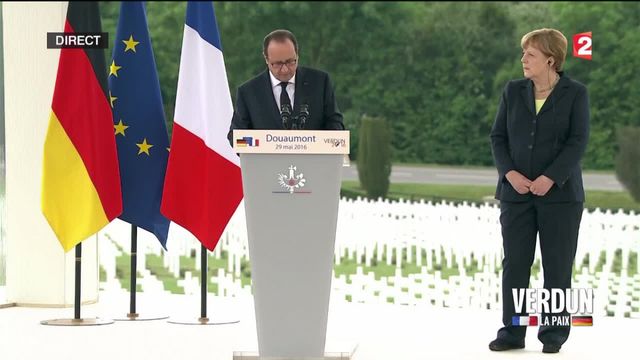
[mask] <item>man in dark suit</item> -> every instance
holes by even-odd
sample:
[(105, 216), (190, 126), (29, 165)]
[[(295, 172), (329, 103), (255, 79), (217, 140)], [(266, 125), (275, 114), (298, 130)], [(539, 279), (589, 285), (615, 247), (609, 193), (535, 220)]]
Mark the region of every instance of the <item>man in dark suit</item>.
[[(228, 137), (231, 142), (233, 129), (289, 129), (293, 127), (311, 130), (344, 130), (343, 117), (338, 108), (329, 75), (322, 71), (298, 66), (298, 48), (295, 36), (287, 30), (275, 30), (266, 36), (263, 43), (263, 53), (268, 69), (257, 76), (241, 85), (237, 90), (236, 105)], [(308, 112), (308, 116), (304, 124), (297, 122), (300, 114)], [(282, 116), (283, 111), (291, 116)]]
[[(513, 316), (525, 316), (529, 314), (515, 312), (512, 289), (520, 289), (529, 287), (530, 272), (534, 259), (536, 239), (539, 234), (545, 289), (566, 289), (571, 287), (572, 272), (585, 196), (580, 163), (587, 146), (589, 131), (589, 102), (586, 86), (563, 75), (562, 67), (566, 56), (567, 40), (559, 31), (552, 29), (539, 29), (526, 34), (521, 41), (523, 51), (522, 62), (525, 79), (508, 81), (502, 95), (491, 134), (492, 150), (499, 176), (495, 198), (500, 200), (500, 217), (504, 250), (502, 284), (503, 320), (504, 327), (499, 330), (496, 338), (488, 347), (494, 351), (523, 348), (526, 326), (515, 326), (512, 322)], [(543, 353), (557, 353), (569, 335), (569, 326), (539, 326), (538, 337), (543, 344)], [(542, 314), (541, 324), (544, 324), (549, 314)], [(553, 316), (567, 316), (565, 310)]]

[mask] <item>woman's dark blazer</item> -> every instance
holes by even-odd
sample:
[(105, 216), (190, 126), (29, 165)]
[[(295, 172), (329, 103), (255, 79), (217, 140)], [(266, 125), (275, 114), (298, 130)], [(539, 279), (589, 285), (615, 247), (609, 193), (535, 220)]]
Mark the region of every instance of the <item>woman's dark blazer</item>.
[(548, 193), (539, 199), (548, 202), (584, 202), (585, 197), (580, 162), (585, 152), (589, 135), (589, 101), (586, 86), (569, 78), (560, 72), (560, 79), (537, 115), (535, 110), (533, 81), (526, 79), (508, 81), (501, 97), (496, 117), (490, 135), (493, 155), (499, 176), (495, 197), (501, 201), (520, 202), (531, 200), (535, 195), (528, 193), (523, 195), (518, 193), (507, 180), (505, 176), (510, 170), (516, 170), (532, 181), (543, 174), (555, 182)]

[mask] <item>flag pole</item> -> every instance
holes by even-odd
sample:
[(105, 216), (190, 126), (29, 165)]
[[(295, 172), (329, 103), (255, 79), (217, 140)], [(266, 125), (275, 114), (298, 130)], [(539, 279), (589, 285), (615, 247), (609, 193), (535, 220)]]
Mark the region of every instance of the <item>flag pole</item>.
[(82, 244), (80, 241), (75, 247), (75, 275), (74, 298), (74, 319), (59, 319), (45, 320), (41, 321), (41, 325), (66, 326), (81, 326), (102, 325), (113, 324), (114, 321), (109, 319), (95, 318), (81, 318), (81, 266)]
[[(181, 223), (201, 244), (201, 261), (200, 318), (192, 318), (185, 322), (169, 320), (170, 323), (208, 325), (238, 323), (238, 319), (230, 319), (229, 310), (207, 315), (207, 256), (208, 249), (213, 250), (231, 216), (241, 201), (242, 191), (239, 162), (236, 158), (221, 162), (207, 160), (195, 167), (192, 164), (194, 155), (211, 160), (210, 155), (230, 154), (225, 132), (208, 133), (207, 129), (218, 128), (228, 129), (231, 122), (228, 112), (233, 109), (214, 9), (212, 2), (187, 1), (185, 29), (196, 30), (187, 32), (183, 38), (180, 64), (191, 64), (180, 68), (180, 80), (176, 93), (175, 110), (175, 126), (171, 140), (169, 157), (165, 176), (162, 203), (162, 212), (168, 219)], [(209, 174), (214, 172), (227, 180), (224, 186), (206, 176), (200, 176), (195, 173)], [(215, 106), (205, 107), (207, 94), (219, 94)], [(187, 118), (194, 119), (191, 126), (184, 122)], [(200, 149), (193, 152), (178, 149)], [(200, 147), (199, 143), (206, 143), (207, 147)], [(211, 146), (207, 139), (214, 139)], [(190, 129), (188, 134), (181, 129)], [(188, 109), (189, 115), (183, 113)]]
[(131, 224), (131, 259), (130, 290), (130, 310), (128, 315), (127, 313), (127, 318), (134, 319), (138, 317), (138, 315), (136, 312), (136, 291), (137, 269), (137, 226)]
[(80, 307), (81, 299), (81, 263), (82, 247), (82, 243), (78, 243), (75, 248), (75, 288), (74, 311), (74, 320), (81, 321), (81, 311)]
[(201, 280), (200, 303), (201, 301), (200, 312), (200, 317), (196, 319), (192, 318), (188, 319), (171, 319), (167, 321), (172, 324), (189, 325), (216, 325), (233, 324), (240, 322), (236, 315), (226, 312), (221, 315), (217, 315), (212, 319), (207, 316), (207, 297), (208, 293), (207, 289), (208, 275), (208, 265), (207, 263), (208, 249), (201, 243), (201, 271), (200, 276)]
[[(117, 150), (114, 135), (112, 111), (107, 104), (106, 90), (106, 66), (102, 47), (89, 46), (85, 43), (84, 47), (93, 50), (73, 50), (66, 48), (61, 49), (58, 61), (58, 67), (51, 108), (51, 114), (44, 144), (41, 203), (42, 211), (64, 250), (60, 257), (63, 274), (54, 280), (66, 281), (70, 258), (65, 254), (75, 246), (75, 274), (74, 317), (70, 319), (41, 320), (42, 325), (101, 325), (114, 323), (113, 321), (97, 318), (81, 318), (81, 300), (82, 241), (92, 236), (122, 212), (121, 185), (118, 173)], [(69, 1), (65, 19), (65, 29), (79, 29), (88, 33), (102, 33), (98, 2)], [(79, 220), (77, 215), (79, 210), (77, 202), (93, 205), (86, 208)], [(67, 290), (65, 286), (61, 290), (64, 306), (67, 305)], [(59, 184), (81, 184), (83, 190), (78, 192), (77, 186), (60, 187)], [(81, 160), (69, 165), (69, 154)], [(96, 302), (98, 297), (98, 284), (94, 288)], [(97, 245), (89, 250), (97, 255)], [(85, 64), (80, 68), (74, 65), (79, 62)], [(62, 163), (67, 171), (60, 171)], [(102, 91), (89, 91), (96, 88)], [(96, 261), (95, 270), (99, 267)]]
[(207, 313), (207, 279), (208, 275), (207, 254), (207, 250), (204, 245), (201, 244), (201, 315), (199, 320), (202, 322), (208, 322)]
[(167, 319), (169, 315), (149, 315), (141, 316), (137, 311), (137, 234), (138, 226), (131, 224), (131, 236), (130, 267), (131, 271), (130, 278), (130, 296), (129, 313), (127, 313), (126, 317), (118, 317), (113, 320), (120, 321), (129, 321), (156, 320)]

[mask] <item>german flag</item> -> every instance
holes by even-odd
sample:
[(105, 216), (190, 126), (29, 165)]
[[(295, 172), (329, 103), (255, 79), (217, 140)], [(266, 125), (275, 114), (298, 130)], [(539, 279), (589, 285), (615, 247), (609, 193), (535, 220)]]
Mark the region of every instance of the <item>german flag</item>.
[(592, 316), (572, 316), (571, 318), (572, 322), (572, 326), (593, 326), (593, 321)]
[[(61, 49), (49, 125), (44, 145), (44, 156), (41, 200), (43, 213), (66, 252), (85, 239), (97, 232), (123, 211), (118, 161), (110, 104), (108, 100), (106, 67), (103, 49)], [(66, 33), (101, 32), (98, 2), (69, 2), (64, 30)]]

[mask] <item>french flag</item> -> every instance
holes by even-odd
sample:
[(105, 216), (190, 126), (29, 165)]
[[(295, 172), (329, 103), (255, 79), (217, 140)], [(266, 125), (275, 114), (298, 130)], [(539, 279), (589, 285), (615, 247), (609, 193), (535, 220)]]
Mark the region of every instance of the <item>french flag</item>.
[(173, 131), (160, 211), (168, 218), (188, 230), (209, 250), (214, 249), (227, 224), (243, 197), (239, 157), (234, 152), (226, 138), (230, 126), (233, 110), (219, 34), (212, 2), (195, 2), (189, 1), (187, 9), (180, 63)]
[(536, 316), (513, 316), (512, 319), (512, 325), (515, 326), (538, 326), (538, 317)]

